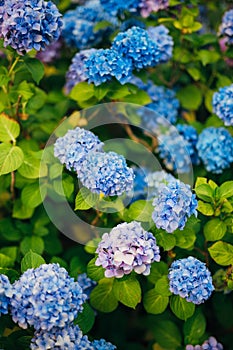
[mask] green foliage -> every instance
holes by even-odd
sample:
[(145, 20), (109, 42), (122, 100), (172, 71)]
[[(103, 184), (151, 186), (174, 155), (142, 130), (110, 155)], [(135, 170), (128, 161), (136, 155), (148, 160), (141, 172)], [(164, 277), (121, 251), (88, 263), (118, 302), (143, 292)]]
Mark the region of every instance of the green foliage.
[(170, 305), (171, 309), (176, 316), (182, 320), (186, 320), (193, 315), (193, 314), (195, 310), (195, 305), (192, 303), (185, 300), (187, 299), (182, 298), (178, 295), (173, 295), (170, 299)]
[(127, 277), (126, 277), (119, 279), (114, 279), (113, 290), (114, 294), (118, 301), (125, 305), (134, 309), (135, 309), (137, 305), (141, 300), (141, 288), (139, 283), (135, 277), (131, 276)]
[(114, 280), (113, 278), (106, 278), (99, 280), (98, 284), (92, 291), (90, 297), (90, 302), (92, 306), (93, 307), (99, 311), (107, 313), (110, 312), (114, 311), (117, 307), (118, 305), (118, 301), (113, 290)]
[(229, 244), (225, 242), (220, 241), (215, 243), (208, 249), (208, 250), (213, 260), (218, 264), (223, 266), (232, 265), (233, 265), (233, 245)]
[(35, 253), (34, 252), (30, 250), (23, 258), (21, 262), (21, 272), (25, 272), (27, 270), (31, 268), (36, 268), (45, 263), (45, 261), (39, 254)]

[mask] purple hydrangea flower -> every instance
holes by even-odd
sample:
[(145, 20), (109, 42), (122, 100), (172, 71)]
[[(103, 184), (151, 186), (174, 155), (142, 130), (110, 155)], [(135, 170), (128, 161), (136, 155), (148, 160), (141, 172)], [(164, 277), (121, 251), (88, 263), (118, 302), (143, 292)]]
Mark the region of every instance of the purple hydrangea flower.
[(61, 55), (61, 51), (62, 43), (59, 39), (58, 41), (53, 42), (48, 46), (46, 47), (44, 51), (39, 51), (36, 56), (37, 59), (44, 63), (51, 63), (55, 61), (53, 60), (59, 59)]
[(130, 59), (122, 56), (116, 51), (111, 49), (99, 49), (94, 52), (86, 59), (84, 64), (86, 69), (87, 78), (90, 83), (94, 83), (96, 86), (100, 85), (105, 82), (110, 80), (114, 77), (122, 84), (126, 83), (132, 73), (132, 63)]
[(92, 290), (96, 285), (98, 283), (92, 280), (92, 279), (88, 277), (86, 273), (83, 273), (78, 276), (77, 280), (82, 289), (85, 294), (89, 297)]
[(97, 50), (94, 49), (90, 49), (88, 50), (84, 50), (77, 53), (75, 55), (72, 60), (72, 62), (70, 66), (66, 75), (65, 93), (68, 94), (76, 84), (88, 80), (87, 69), (85, 66), (85, 60), (92, 54)]
[(142, 228), (141, 223), (134, 221), (130, 223), (123, 223), (118, 225), (111, 230), (110, 233), (104, 233), (96, 251), (98, 255), (96, 262), (96, 266), (102, 266), (105, 270), (105, 276), (108, 278), (115, 277), (120, 278), (131, 273), (133, 271), (139, 274), (149, 275), (151, 264), (155, 261), (160, 261), (159, 247), (156, 244), (156, 240), (152, 233), (146, 231)]
[(225, 12), (224, 16), (223, 16), (221, 25), (219, 29), (220, 35), (222, 35), (227, 39), (226, 44), (231, 45), (233, 44), (233, 9), (228, 10), (230, 11)]
[(173, 43), (173, 39), (169, 34), (169, 30), (163, 25), (158, 25), (160, 26), (152, 27), (148, 27), (147, 30), (148, 34), (151, 39), (155, 44), (157, 48), (157, 54), (159, 59), (158, 62), (159, 63), (167, 62), (172, 56), (174, 41)]
[(88, 188), (91, 192), (100, 194), (102, 193), (106, 196), (111, 196), (120, 195), (131, 190), (133, 186), (133, 181), (134, 177), (133, 170), (127, 166), (126, 160), (123, 156), (118, 154), (114, 152), (103, 153), (97, 152), (89, 152), (83, 161), (82, 164), (78, 172), (78, 176), (83, 185)]
[(207, 170), (214, 173), (219, 174), (217, 173), (222, 173), (224, 169), (229, 168), (231, 163), (233, 162), (233, 138), (229, 132), (225, 128), (221, 127), (217, 128), (213, 127), (208, 127), (202, 131), (199, 137), (197, 144), (197, 148), (200, 159), (202, 160)]
[(233, 83), (232, 85), (224, 87), (219, 89), (219, 91), (214, 93), (212, 102), (213, 106), (213, 110), (215, 114), (217, 114), (218, 117), (223, 120), (224, 124), (227, 126), (233, 126)]
[(180, 259), (172, 263), (169, 272), (168, 276), (170, 283), (170, 291), (176, 295), (186, 299), (189, 302), (196, 304), (200, 304), (204, 302), (209, 298), (212, 293), (214, 289), (212, 282), (212, 278), (210, 272), (204, 263), (193, 257), (189, 256), (188, 258)]
[(72, 170), (78, 171), (82, 165), (83, 161), (86, 157), (90, 151), (102, 151), (103, 144), (96, 135), (94, 135), (91, 131), (78, 127), (73, 130), (69, 130), (63, 137), (59, 137), (56, 141), (54, 145), (54, 155), (59, 159), (61, 163), (65, 165), (67, 169)]
[(62, 23), (61, 16), (55, 4), (51, 1), (47, 2), (43, 0), (20, 0), (16, 1), (12, 0), (6, 0), (0, 10), (0, 26), (2, 36), (4, 40), (4, 46), (10, 46), (20, 54), (27, 52), (33, 49), (37, 51), (45, 49), (48, 45), (59, 38), (61, 31)]
[(162, 189), (156, 197), (155, 197), (153, 202), (154, 210), (152, 214), (152, 218), (157, 228), (161, 228), (165, 230), (169, 233), (173, 233), (176, 229), (183, 230), (185, 226), (187, 220), (192, 214), (197, 215), (197, 211), (196, 210), (198, 202), (197, 202), (195, 194), (193, 194), (189, 185), (185, 184), (178, 180), (173, 182), (169, 182), (165, 187), (164, 185)]
[(94, 348), (91, 344), (86, 335), (85, 337), (82, 332), (76, 324), (76, 326), (72, 325), (65, 325), (64, 328), (59, 328), (55, 327), (50, 330), (40, 330), (35, 333), (30, 346), (30, 350), (89, 350), (94, 350)]
[(94, 350), (115, 350), (116, 348), (116, 346), (112, 344), (111, 343), (104, 340), (105, 339), (101, 339), (99, 340), (94, 340), (92, 343), (92, 347), (93, 345)]
[(163, 190), (164, 186), (166, 186), (171, 182), (177, 181), (176, 180), (176, 178), (172, 175), (163, 170), (161, 171), (151, 172), (147, 174), (147, 175), (145, 178), (145, 182), (148, 188), (148, 199), (151, 199), (158, 195), (160, 191), (161, 192)]
[(151, 13), (152, 12), (157, 12), (160, 10), (166, 9), (169, 5), (169, 0), (141, 0), (140, 5), (139, 3), (140, 12), (143, 18), (144, 17), (148, 17)]
[(189, 125), (181, 124), (177, 124), (176, 126), (180, 134), (183, 136), (187, 143), (186, 144), (187, 149), (193, 165), (198, 165), (200, 162), (197, 151), (196, 146), (198, 139), (198, 134), (195, 128)]
[(83, 304), (87, 298), (86, 294), (84, 294), (78, 282), (76, 282), (68, 274), (68, 272), (57, 264), (44, 264), (35, 269), (30, 269), (23, 273), (19, 280), (16, 281), (13, 285), (13, 293), (10, 302), (10, 308), (13, 321), (19, 324), (20, 327), (24, 329), (32, 325), (36, 330), (50, 331), (54, 327), (58, 327), (62, 328), (71, 323), (83, 309)]
[(223, 347), (221, 343), (218, 343), (218, 342), (215, 337), (212, 336), (201, 345), (194, 345), (194, 346), (190, 344), (188, 346), (187, 344), (185, 350), (223, 350)]
[(3, 314), (7, 314), (10, 301), (10, 299), (12, 296), (12, 286), (7, 276), (2, 274), (0, 274), (0, 317), (2, 313)]
[(125, 11), (136, 12), (140, 0), (100, 0), (101, 4), (106, 12), (107, 12), (113, 16), (115, 16), (118, 14), (120, 14)]

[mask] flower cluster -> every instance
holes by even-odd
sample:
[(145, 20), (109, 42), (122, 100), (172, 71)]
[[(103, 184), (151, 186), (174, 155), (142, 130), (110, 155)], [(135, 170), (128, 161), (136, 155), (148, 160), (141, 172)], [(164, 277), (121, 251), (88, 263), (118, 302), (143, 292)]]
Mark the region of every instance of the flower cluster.
[(2, 274), (0, 274), (0, 317), (2, 313), (3, 314), (7, 314), (10, 301), (10, 299), (12, 296), (12, 286), (7, 276)]
[(92, 290), (96, 285), (97, 283), (95, 281), (88, 277), (86, 273), (83, 273), (78, 276), (77, 280), (84, 293), (89, 297)]
[(66, 75), (66, 83), (64, 89), (65, 87), (65, 92), (68, 94), (72, 89), (75, 85), (88, 79), (87, 70), (87, 69), (84, 64), (86, 59), (97, 50), (93, 49), (90, 49), (88, 50), (83, 50), (75, 54), (75, 55), (72, 60), (72, 62), (70, 66)]
[(90, 152), (82, 162), (82, 167), (79, 169), (78, 176), (83, 185), (88, 188), (91, 192), (98, 193), (102, 193), (107, 196), (120, 195), (131, 190), (133, 186), (133, 181), (134, 177), (133, 170), (127, 166), (126, 160), (123, 156), (118, 154), (114, 152)]
[(168, 279), (169, 277), (170, 291), (174, 294), (186, 299), (189, 302), (196, 304), (200, 304), (209, 298), (211, 294), (214, 289), (212, 282), (212, 278), (210, 272), (205, 265), (206, 264), (191, 256), (190, 257), (178, 260), (173, 262), (169, 270)]
[(202, 131), (200, 135), (196, 146), (198, 151), (198, 155), (203, 162), (207, 170), (216, 174), (221, 173), (224, 169), (228, 168), (233, 161), (233, 138), (230, 133), (226, 129), (222, 127), (218, 128), (212, 127), (208, 127)]
[(185, 349), (188, 350), (223, 350), (223, 347), (221, 343), (218, 343), (218, 342), (215, 337), (212, 336), (201, 345), (194, 345), (196, 346), (191, 345), (187, 345)]
[(35, 269), (29, 269), (21, 275), (20, 279), (13, 284), (13, 291), (10, 303), (10, 308), (13, 321), (19, 324), (20, 327), (25, 329), (29, 326), (33, 326), (37, 330), (49, 331), (54, 327), (58, 327), (63, 328), (67, 324), (71, 323), (83, 308), (82, 305), (88, 297), (83, 292), (78, 282), (76, 282), (68, 274), (68, 272), (57, 264), (44, 264)]
[(159, 142), (158, 150), (159, 154), (162, 159), (164, 164), (168, 170), (174, 170), (178, 173), (188, 173), (192, 164), (189, 152), (190, 148), (189, 144), (182, 135), (177, 133), (177, 131), (171, 128), (167, 133), (160, 135), (158, 140)]
[(41, 62), (46, 63), (44, 64), (50, 63), (59, 58), (60, 58), (61, 54), (61, 50), (62, 44), (60, 40), (52, 42), (49, 46), (46, 47), (44, 51), (39, 51), (36, 56)]
[(199, 159), (197, 151), (196, 146), (198, 139), (198, 134), (195, 128), (189, 125), (181, 124), (177, 124), (176, 127), (180, 134), (181, 135), (182, 135), (186, 142), (186, 147), (190, 157), (193, 165), (198, 165), (199, 163)]
[(84, 6), (78, 6), (76, 9), (66, 12), (63, 18), (64, 22), (64, 26), (62, 31), (62, 35), (68, 46), (75, 47), (80, 50), (90, 48), (96, 45), (103, 39), (104, 35), (109, 28), (109, 25), (107, 28), (99, 30), (95, 30), (95, 27), (98, 22), (104, 21), (109, 23), (113, 26), (117, 24), (117, 20), (113, 18), (106, 13), (101, 5), (99, 0), (88, 0)]
[(145, 180), (146, 175), (149, 173), (149, 170), (145, 168), (140, 167), (133, 167), (134, 177), (133, 197), (131, 203), (137, 200), (144, 199), (146, 198), (146, 192), (147, 184)]
[(102, 266), (105, 270), (105, 276), (109, 278), (114, 277), (120, 278), (134, 271), (139, 274), (148, 275), (150, 271), (151, 264), (155, 261), (160, 261), (159, 247), (156, 244), (156, 240), (152, 233), (146, 231), (142, 228), (141, 223), (134, 221), (130, 223), (123, 223), (118, 225), (111, 230), (110, 233), (104, 233), (96, 251), (98, 257), (96, 261), (96, 266)]
[(56, 141), (54, 145), (54, 155), (59, 159), (61, 163), (65, 165), (67, 169), (72, 170), (78, 171), (82, 165), (84, 160), (90, 151), (94, 152), (102, 150), (103, 143), (99, 139), (99, 138), (90, 131), (82, 128), (77, 127), (73, 130), (69, 130), (63, 137), (59, 137)]
[(163, 189), (163, 188), (171, 182), (177, 181), (176, 180), (176, 178), (172, 175), (163, 170), (161, 171), (151, 172), (147, 174), (146, 178), (145, 179), (146, 184), (148, 187), (148, 199), (151, 199), (158, 195)]
[(196, 209), (198, 204), (195, 195), (193, 194), (189, 185), (185, 184), (178, 180), (166, 184), (155, 198), (153, 202), (154, 210), (152, 214), (152, 218), (157, 228), (161, 228), (165, 230), (169, 233), (173, 232), (177, 229), (183, 230), (188, 217), (189, 217), (193, 214), (197, 215)]
[(1, 37), (3, 38), (5, 47), (9, 45), (20, 54), (23, 54), (33, 49), (37, 51), (45, 49), (50, 43), (57, 40), (60, 36), (62, 25), (61, 15), (56, 6), (52, 1), (47, 2), (43, 0), (20, 0), (16, 1), (12, 0), (6, 0), (0, 10), (0, 21)]
[(226, 44), (231, 45), (233, 44), (233, 9), (231, 9), (224, 14), (221, 25), (219, 29), (220, 35), (222, 35), (227, 39)]
[(132, 73), (132, 64), (131, 60), (126, 57), (119, 55), (117, 51), (110, 49), (99, 49), (92, 53), (85, 61), (85, 67), (87, 74), (88, 78), (88, 82), (93, 83), (97, 86), (105, 82), (110, 80), (114, 77), (122, 84), (127, 82)]
[(173, 47), (174, 43), (172, 38), (169, 34), (169, 30), (163, 25), (158, 25), (160, 26), (152, 27), (148, 27), (147, 30), (148, 34), (152, 41), (156, 44), (157, 50), (157, 54), (159, 59), (158, 62), (159, 63), (167, 62), (172, 56)]
[(109, 342), (107, 342), (103, 339), (99, 339), (101, 340), (94, 340), (92, 343), (92, 347), (93, 345), (94, 350), (115, 350), (116, 348), (116, 346), (115, 346)]
[(113, 16), (117, 16), (115, 15), (120, 14), (126, 10), (130, 11), (131, 12), (135, 12), (139, 4), (139, 1), (141, 0), (100, 0), (101, 4), (106, 12), (112, 15)]
[(233, 126), (233, 84), (229, 85), (231, 86), (224, 87), (219, 89), (219, 91), (214, 93), (212, 102), (213, 106), (213, 110), (215, 114), (216, 113), (219, 118), (223, 120), (224, 124), (227, 126)]
[(157, 12), (160, 10), (166, 9), (169, 5), (169, 0), (141, 0), (140, 5), (139, 3), (140, 12), (143, 18), (144, 17), (148, 17), (151, 13), (152, 12)]
[(72, 325), (67, 325), (63, 328), (54, 327), (50, 330), (45, 332), (41, 330), (36, 332), (35, 333), (30, 346), (30, 350), (90, 350), (95, 350), (91, 343), (88, 339), (82, 332), (76, 324), (76, 326)]

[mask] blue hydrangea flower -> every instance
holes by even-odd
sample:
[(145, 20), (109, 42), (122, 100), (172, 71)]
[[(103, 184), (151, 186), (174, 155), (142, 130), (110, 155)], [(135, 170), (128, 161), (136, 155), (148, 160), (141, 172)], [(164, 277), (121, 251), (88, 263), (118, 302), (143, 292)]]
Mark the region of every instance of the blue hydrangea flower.
[[(103, 38), (106, 34), (112, 24), (113, 27), (119, 24), (117, 20), (105, 12), (101, 5), (99, 0), (89, 0), (82, 6), (78, 6), (76, 9), (68, 11), (65, 13), (63, 18), (64, 24), (62, 32), (62, 35), (68, 46), (75, 47), (80, 50), (90, 48), (97, 45)], [(108, 22), (110, 24), (105, 29), (95, 30), (96, 24), (102, 21)]]
[(46, 330), (40, 330), (35, 333), (30, 346), (30, 350), (90, 350), (94, 350), (94, 348), (91, 344), (87, 337), (82, 332), (78, 326), (70, 325), (65, 325), (64, 328), (60, 328), (54, 327), (50, 331)]
[(68, 170), (73, 170), (78, 171), (82, 165), (83, 160), (84, 160), (90, 151), (102, 151), (103, 144), (96, 135), (94, 135), (91, 131), (78, 127), (72, 130), (69, 130), (63, 137), (59, 137), (56, 141), (54, 145), (54, 155), (59, 159), (61, 163), (65, 165)]
[(10, 302), (10, 308), (13, 321), (19, 324), (20, 327), (24, 329), (32, 325), (36, 330), (50, 331), (54, 327), (60, 327), (62, 328), (71, 323), (83, 309), (83, 304), (87, 298), (86, 294), (84, 294), (78, 282), (76, 282), (68, 274), (68, 272), (57, 264), (44, 264), (35, 269), (28, 269), (13, 285), (13, 293)]
[(133, 170), (127, 166), (126, 160), (123, 156), (118, 154), (114, 152), (103, 153), (97, 152), (89, 152), (83, 161), (82, 164), (78, 172), (78, 176), (83, 185), (88, 188), (91, 192), (95, 193), (104, 194), (105, 196), (109, 196), (120, 195), (131, 190), (133, 187), (133, 181), (134, 177)]
[(183, 230), (185, 226), (187, 220), (192, 214), (197, 215), (197, 211), (196, 210), (198, 202), (197, 202), (195, 194), (193, 194), (189, 185), (185, 184), (178, 180), (173, 182), (169, 182), (165, 187), (164, 185), (162, 189), (156, 197), (155, 197), (153, 202), (154, 210), (152, 214), (152, 218), (157, 228), (161, 228), (165, 230), (169, 233), (173, 233), (176, 229)]
[(2, 9), (3, 15), (0, 15), (0, 19), (2, 16), (4, 19), (1, 24), (1, 31), (5, 47), (9, 45), (20, 54), (23, 54), (33, 49), (37, 51), (45, 49), (50, 43), (57, 40), (60, 36), (62, 24), (61, 15), (56, 6), (52, 1), (36, 0), (20, 0), (16, 1), (12, 0), (7, 0), (4, 4)]
[(89, 83), (93, 83), (97, 86), (105, 82), (110, 80), (114, 77), (122, 84), (126, 83), (132, 73), (132, 64), (131, 60), (122, 56), (114, 50), (110, 49), (99, 49), (90, 55), (85, 61), (86, 74), (87, 74)]
[(159, 59), (158, 62), (159, 63), (167, 62), (172, 56), (173, 48), (174, 43), (172, 38), (169, 34), (169, 30), (163, 25), (158, 25), (160, 26), (152, 27), (148, 27), (147, 30), (148, 33), (150, 38), (152, 39), (155, 44), (157, 48), (157, 54)]
[(155, 261), (160, 261), (159, 247), (156, 244), (156, 240), (152, 233), (146, 231), (142, 228), (141, 223), (134, 221), (130, 223), (123, 223), (118, 225), (111, 230), (110, 233), (104, 233), (96, 251), (98, 255), (96, 262), (96, 266), (102, 266), (105, 270), (105, 276), (108, 278), (115, 277), (120, 278), (131, 273), (133, 271), (139, 274), (149, 275), (151, 264)]
[(159, 192), (163, 190), (164, 186), (166, 186), (171, 182), (177, 181), (176, 180), (176, 178), (172, 175), (163, 170), (161, 171), (151, 172), (147, 174), (147, 175), (145, 178), (145, 182), (148, 188), (148, 199), (152, 199), (153, 198), (159, 194)]
[(101, 340), (94, 340), (92, 343), (92, 347), (93, 345), (94, 350), (115, 350), (116, 348), (117, 347), (109, 342), (107, 342), (103, 339), (99, 339)]
[(134, 183), (132, 196), (133, 196), (131, 203), (137, 200), (144, 199), (146, 198), (146, 194), (147, 194), (146, 190), (147, 188), (147, 184), (145, 180), (146, 176), (149, 172), (149, 170), (143, 167), (143, 168), (136, 167), (132, 167), (134, 174)]
[(167, 133), (159, 135), (158, 141), (159, 145), (157, 150), (159, 154), (162, 159), (164, 164), (168, 170), (173, 170), (179, 173), (188, 173), (192, 165), (191, 159), (189, 153), (189, 147), (190, 147), (188, 142), (182, 135), (178, 135), (175, 130), (171, 129)]
[(170, 291), (176, 295), (186, 299), (189, 302), (196, 304), (200, 304), (206, 301), (211, 295), (214, 289), (212, 282), (212, 278), (210, 272), (204, 263), (193, 257), (189, 256), (188, 258), (180, 259), (172, 263), (168, 275), (170, 287)]
[(221, 343), (218, 343), (218, 342), (215, 337), (212, 336), (201, 345), (188, 345), (186, 346), (186, 350), (223, 350), (223, 347)]
[(89, 297), (92, 290), (96, 285), (98, 283), (92, 280), (92, 279), (88, 277), (86, 273), (83, 273), (78, 276), (77, 280), (82, 289), (85, 294)]
[(187, 142), (186, 145), (187, 149), (193, 165), (198, 165), (200, 162), (197, 151), (196, 146), (198, 139), (198, 134), (195, 128), (189, 125), (181, 124), (177, 124), (176, 127), (181, 135), (182, 135)]
[(230, 133), (226, 129), (222, 127), (218, 128), (212, 127), (208, 127), (202, 131), (199, 137), (197, 144), (197, 148), (200, 159), (202, 160), (207, 170), (214, 173), (222, 173), (224, 169), (229, 168), (231, 163), (233, 162), (233, 138)]
[(140, 20), (136, 18), (132, 18), (134, 17), (130, 18), (126, 20), (122, 23), (120, 27), (120, 31), (123, 32), (134, 26), (139, 27), (144, 29), (146, 28), (145, 23)]
[(132, 60), (133, 64), (133, 67), (137, 69), (141, 69), (145, 67), (154, 66), (159, 60), (159, 52), (156, 43), (152, 40), (151, 40), (147, 31), (139, 27), (134, 26), (125, 32), (120, 32), (115, 38), (112, 45), (113, 49), (119, 52), (119, 54)]
[(221, 25), (219, 29), (220, 35), (223, 35), (227, 40), (226, 44), (231, 45), (233, 44), (233, 9), (228, 10), (230, 11), (225, 12), (224, 16), (223, 16)]
[(7, 276), (2, 274), (0, 274), (0, 317), (2, 313), (3, 314), (7, 314), (10, 301), (10, 299), (12, 296), (12, 286)]
[(115, 16), (118, 14), (120, 14), (125, 11), (135, 12), (137, 9), (140, 0), (100, 0), (101, 4), (106, 12), (107, 12), (113, 16)]
[(232, 85), (225, 87), (219, 89), (219, 91), (214, 93), (212, 102), (213, 106), (213, 110), (215, 114), (216, 113), (219, 118), (223, 120), (223, 121), (226, 126), (233, 126), (233, 83)]
[(160, 10), (166, 9), (169, 5), (169, 0), (141, 0), (139, 6), (141, 15), (146, 18), (147, 17), (152, 13), (150, 12), (157, 12)]
[(88, 50), (84, 50), (77, 53), (75, 55), (72, 60), (72, 62), (70, 66), (66, 75), (66, 78), (65, 91), (67, 95), (72, 89), (75, 85), (88, 79), (87, 70), (85, 66), (85, 61), (90, 55), (96, 51), (95, 49), (90, 49)]

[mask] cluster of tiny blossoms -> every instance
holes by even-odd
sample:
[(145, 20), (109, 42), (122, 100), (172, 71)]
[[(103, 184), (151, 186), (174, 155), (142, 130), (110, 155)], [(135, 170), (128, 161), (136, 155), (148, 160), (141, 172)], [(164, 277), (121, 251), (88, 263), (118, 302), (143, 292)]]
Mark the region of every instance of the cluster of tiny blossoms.
[(218, 342), (215, 337), (212, 336), (201, 345), (187, 345), (185, 349), (188, 350), (223, 350), (223, 347), (221, 343), (218, 343)]
[(199, 160), (199, 159), (196, 147), (198, 139), (198, 134), (196, 130), (193, 126), (184, 124), (177, 124), (176, 127), (180, 135), (184, 138), (186, 142), (185, 144), (189, 155), (191, 159), (193, 165), (198, 165), (200, 161)]
[(102, 266), (105, 270), (105, 276), (108, 278), (115, 277), (120, 278), (134, 271), (139, 274), (149, 275), (151, 264), (155, 261), (160, 261), (159, 247), (156, 244), (156, 240), (152, 233), (146, 231), (142, 228), (141, 223), (134, 221), (130, 223), (122, 223), (113, 228), (110, 232), (103, 235), (96, 251), (98, 255), (96, 262), (96, 266)]
[(32, 1), (28, 0), (20, 0), (16, 1), (12, 0), (5, 0), (0, 3), (0, 36), (3, 38), (5, 47), (9, 45), (20, 54), (23, 54), (33, 49), (37, 50), (37, 51), (45, 49), (50, 43), (57, 40), (60, 36), (62, 25), (61, 15), (56, 6), (52, 1), (47, 2), (43, 0), (36, 0)]
[(231, 163), (233, 162), (233, 138), (229, 132), (229, 131), (222, 127), (218, 128), (212, 127), (208, 127), (202, 131), (200, 135), (196, 146), (198, 151), (198, 155), (203, 162), (207, 170), (217, 174), (222, 173), (224, 169), (229, 168)]
[(162, 191), (163, 191), (164, 186), (168, 185), (171, 181), (172, 182), (176, 181), (176, 178), (172, 175), (163, 170), (162, 171), (150, 172), (149, 172), (145, 178), (146, 185), (148, 186), (148, 199), (151, 199), (157, 196)]
[(219, 29), (220, 35), (224, 36), (226, 39), (226, 44), (231, 45), (233, 44), (233, 9), (232, 9), (224, 13), (221, 25)]
[(91, 192), (102, 194), (109, 196), (120, 195), (131, 190), (133, 187), (134, 174), (132, 169), (128, 167), (124, 157), (114, 152), (103, 152), (102, 149), (103, 143), (91, 132), (81, 128), (77, 127), (73, 130), (69, 130), (64, 136), (57, 139), (54, 145), (54, 154), (67, 169), (76, 171), (78, 177), (83, 185), (88, 188)]
[(189, 185), (185, 184), (178, 180), (170, 182), (164, 186), (157, 196), (154, 198), (153, 202), (154, 210), (152, 214), (152, 218), (157, 228), (161, 228), (165, 230), (169, 233), (173, 232), (177, 229), (183, 230), (187, 220), (192, 214), (197, 215), (197, 203), (196, 196), (193, 194)]
[(223, 121), (226, 126), (233, 126), (233, 84), (230, 85), (219, 89), (219, 91), (214, 93), (212, 102), (213, 106), (213, 110), (219, 118)]
[(83, 273), (79, 275), (78, 276), (77, 280), (82, 289), (85, 294), (89, 297), (92, 290), (96, 285), (98, 283), (92, 280), (92, 279), (88, 277), (86, 273)]
[(209, 298), (212, 293), (214, 289), (212, 282), (212, 278), (210, 272), (205, 265), (206, 264), (191, 256), (190, 257), (174, 261), (171, 265), (168, 276), (169, 280), (170, 290), (174, 294), (186, 299), (189, 302), (196, 304), (200, 304), (204, 302)]
[(76, 282), (68, 274), (68, 272), (57, 264), (44, 264), (35, 269), (28, 269), (13, 285), (13, 293), (10, 302), (10, 308), (13, 321), (19, 324), (20, 327), (25, 329), (29, 326), (33, 326), (37, 330), (49, 331), (54, 327), (64, 328), (66, 324), (70, 324), (83, 309), (83, 304), (87, 297), (83, 292), (78, 282)]
[(12, 296), (12, 287), (7, 276), (2, 274), (0, 276), (0, 317), (2, 313), (3, 314), (7, 314), (8, 312), (9, 305), (10, 301), (10, 299)]
[(140, 7), (140, 12), (143, 17), (147, 17), (153, 12), (157, 12), (160, 10), (166, 9), (169, 5), (169, 0), (141, 0), (139, 7)]

